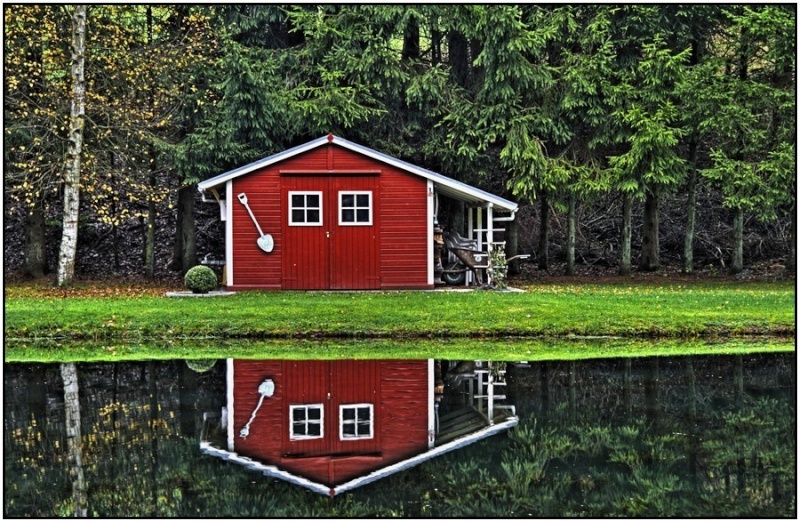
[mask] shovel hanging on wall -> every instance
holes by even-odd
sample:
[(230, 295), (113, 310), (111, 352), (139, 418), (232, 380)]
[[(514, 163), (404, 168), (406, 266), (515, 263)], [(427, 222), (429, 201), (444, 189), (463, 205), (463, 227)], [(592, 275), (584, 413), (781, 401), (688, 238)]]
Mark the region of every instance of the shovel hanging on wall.
[(272, 251), (274, 247), (274, 240), (270, 234), (264, 234), (261, 228), (249, 206), (246, 194), (241, 192), (237, 197), (247, 210), (258, 231), (260, 237), (257, 240), (257, 244), (260, 249), (268, 253)]

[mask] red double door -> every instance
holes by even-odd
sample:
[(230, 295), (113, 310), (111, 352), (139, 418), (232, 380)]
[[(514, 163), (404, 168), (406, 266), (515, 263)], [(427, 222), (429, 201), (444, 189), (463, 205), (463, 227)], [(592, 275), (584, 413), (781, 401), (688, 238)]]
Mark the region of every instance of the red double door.
[(281, 178), (283, 236), (282, 263), (282, 288), (288, 289), (379, 289), (378, 200), (379, 177), (375, 175), (345, 175), (337, 176), (305, 175), (290, 175)]

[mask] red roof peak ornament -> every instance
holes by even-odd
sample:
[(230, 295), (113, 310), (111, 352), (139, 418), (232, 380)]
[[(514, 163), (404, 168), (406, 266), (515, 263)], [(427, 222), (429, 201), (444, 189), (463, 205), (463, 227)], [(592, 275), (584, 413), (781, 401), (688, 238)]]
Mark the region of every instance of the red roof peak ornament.
[(330, 144), (334, 139), (334, 135), (331, 133), (330, 132), (327, 136), (327, 140)]

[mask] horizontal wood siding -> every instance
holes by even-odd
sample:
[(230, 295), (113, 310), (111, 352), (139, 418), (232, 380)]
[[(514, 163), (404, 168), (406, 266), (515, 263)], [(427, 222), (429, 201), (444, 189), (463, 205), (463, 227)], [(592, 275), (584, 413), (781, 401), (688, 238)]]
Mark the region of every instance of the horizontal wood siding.
[[(275, 465), (289, 472), (332, 486), (343, 483), (427, 450), (428, 390), (428, 361), (261, 361), (235, 360), (234, 365), (234, 451), (265, 464)], [(339, 405), (373, 403), (374, 424), (373, 439), (339, 441)], [(325, 425), (323, 438), (299, 441), (290, 440), (289, 405), (324, 404)], [(259, 400), (258, 386), (268, 377), (275, 383), (274, 396), (265, 398), (250, 427), (250, 434), (246, 439), (239, 437), (239, 431), (248, 421)]]
[[(337, 288), (344, 289), (409, 288), (427, 288), (428, 239), (427, 180), (355, 152), (328, 144), (233, 180), (233, 277), (232, 288)], [(306, 244), (298, 233), (287, 238), (288, 203), (285, 199), (288, 186), (282, 181), (281, 170), (289, 176), (308, 177), (307, 182), (295, 181), (290, 183), (312, 191), (313, 179), (330, 178), (319, 190), (325, 190), (326, 222), (334, 227), (321, 227), (320, 233), (338, 234), (331, 243), (333, 250), (325, 255), (316, 255), (320, 247), (319, 238), (309, 235)], [(373, 190), (373, 227), (338, 227), (338, 190)], [(241, 191), (247, 194), (250, 206), (264, 232), (273, 235), (275, 247), (272, 253), (262, 252), (257, 245), (258, 233), (245, 208), (235, 198)], [(305, 269), (301, 268), (301, 261), (309, 266), (312, 281), (303, 281)], [(320, 275), (327, 267), (327, 277), (322, 280)], [(358, 176), (368, 170), (372, 175)], [(291, 259), (284, 257), (291, 249)]]
[(381, 218), (380, 241), (381, 278), (382, 288), (404, 288), (427, 287), (427, 229), (429, 225), (427, 218), (427, 183), (425, 179), (389, 167), (384, 170), (381, 177), (380, 198)]
[[(281, 258), (284, 245), (282, 234), (282, 212), (285, 202), (281, 201), (280, 168), (304, 168), (325, 169), (327, 164), (325, 146), (305, 153), (271, 166), (253, 172), (232, 180), (234, 201), (228, 203), (233, 206), (233, 281), (230, 289), (266, 288), (271, 289), (280, 288), (282, 263)], [(238, 200), (237, 195), (243, 192), (247, 195), (249, 205), (265, 234), (271, 234), (275, 243), (272, 253), (265, 252), (257, 247), (258, 232), (245, 208)]]
[[(280, 457), (283, 432), (288, 430), (287, 416), (282, 413), (282, 406), (285, 384), (281, 361), (266, 361), (234, 360), (234, 410), (233, 415), (234, 451), (268, 464), (275, 464)], [(265, 398), (250, 426), (250, 435), (246, 438), (241, 438), (238, 433), (247, 423), (260, 398), (258, 388), (266, 378), (271, 378), (276, 386), (273, 397)]]
[(384, 464), (388, 465), (428, 450), (428, 364), (426, 360), (414, 360), (412, 361), (381, 361), (381, 389), (382, 453)]
[[(232, 202), (233, 224), (233, 286), (274, 287), (280, 284), (280, 253), (283, 241), (280, 224), (281, 206), (279, 199), (280, 193), (279, 179), (269, 174), (269, 168), (233, 180)], [(275, 245), (272, 252), (266, 253), (257, 246), (259, 235), (256, 227), (245, 208), (238, 199), (239, 193), (246, 193), (248, 204), (264, 233), (272, 235)]]

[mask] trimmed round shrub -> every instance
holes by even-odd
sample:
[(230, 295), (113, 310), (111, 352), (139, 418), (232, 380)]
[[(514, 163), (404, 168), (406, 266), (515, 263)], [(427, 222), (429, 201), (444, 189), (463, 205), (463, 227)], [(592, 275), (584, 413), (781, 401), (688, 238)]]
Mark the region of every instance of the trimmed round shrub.
[(216, 359), (199, 359), (195, 360), (187, 360), (186, 363), (189, 368), (194, 371), (198, 373), (203, 373), (209, 371), (216, 364)]
[(185, 286), (194, 293), (205, 294), (217, 287), (217, 276), (211, 268), (202, 265), (198, 265), (188, 270), (184, 279)]

